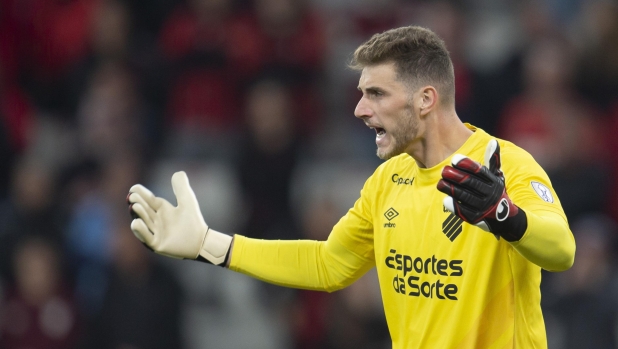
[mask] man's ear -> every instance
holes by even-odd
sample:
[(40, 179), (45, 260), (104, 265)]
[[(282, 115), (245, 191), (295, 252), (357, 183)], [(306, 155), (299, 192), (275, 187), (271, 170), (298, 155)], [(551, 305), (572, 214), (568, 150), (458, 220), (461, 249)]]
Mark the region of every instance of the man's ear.
[(420, 115), (423, 116), (427, 114), (432, 110), (435, 109), (438, 103), (438, 92), (434, 87), (429, 85), (421, 88), (420, 91)]

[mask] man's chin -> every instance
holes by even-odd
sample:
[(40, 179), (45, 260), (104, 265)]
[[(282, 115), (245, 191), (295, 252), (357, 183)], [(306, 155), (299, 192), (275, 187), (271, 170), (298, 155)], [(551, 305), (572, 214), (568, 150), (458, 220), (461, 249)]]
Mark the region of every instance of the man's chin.
[(393, 157), (397, 155), (399, 155), (398, 154), (391, 150), (382, 150), (379, 148), (378, 147), (376, 154), (381, 160), (388, 160)]

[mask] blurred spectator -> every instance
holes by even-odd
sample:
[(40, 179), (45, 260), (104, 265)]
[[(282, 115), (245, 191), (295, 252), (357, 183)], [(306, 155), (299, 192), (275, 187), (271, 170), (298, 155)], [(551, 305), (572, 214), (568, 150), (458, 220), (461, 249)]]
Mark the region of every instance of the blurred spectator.
[(603, 185), (608, 181), (605, 160), (606, 150), (600, 126), (598, 113), (593, 109), (574, 91), (572, 82), (573, 62), (567, 58), (573, 56), (572, 50), (564, 41), (554, 38), (546, 38), (538, 41), (530, 47), (525, 58), (525, 91), (520, 95), (509, 102), (500, 120), (499, 136), (518, 144), (533, 155), (549, 174), (554, 188), (559, 193), (566, 216), (573, 220), (583, 213), (598, 212), (604, 209), (606, 190)]
[(238, 170), (247, 208), (245, 216), (247, 217), (243, 233), (255, 238), (286, 239), (298, 238), (298, 232), (290, 205), (290, 187), (293, 173), (297, 163), (299, 153), (293, 101), (285, 84), (275, 80), (261, 80), (252, 86), (247, 94), (246, 109), (246, 123), (247, 133), (242, 140)]
[[(357, 348), (370, 349), (382, 349), (390, 346), (390, 338), (384, 315), (375, 269), (373, 269), (353, 284), (342, 290), (332, 293), (302, 290), (298, 291), (295, 304), (291, 306), (291, 326), (294, 342), (294, 348), (301, 349)], [(336, 204), (328, 198), (314, 198), (308, 204), (302, 218), (303, 232), (303, 238), (315, 240), (325, 240), (340, 217), (339, 210)]]
[[(231, 56), (234, 67), (245, 66), (248, 72), (253, 72), (249, 77), (255, 77), (260, 73), (269, 72), (283, 75), (289, 84), (292, 98), (296, 104), (295, 112), (301, 132), (306, 135), (317, 129), (320, 124), (320, 116), (323, 112), (319, 84), (322, 79), (326, 40), (322, 15), (310, 7), (306, 0), (254, 0), (255, 15), (246, 18), (246, 23), (237, 25), (230, 40), (235, 50)], [(243, 51), (239, 48), (246, 47), (249, 42), (254, 42), (254, 51)]]
[(230, 77), (245, 80), (265, 70), (283, 67), (293, 74), (306, 76), (320, 70), (324, 52), (325, 42), (320, 19), (304, 1), (282, 0), (257, 0), (252, 3), (252, 10), (236, 9), (231, 0), (190, 0), (187, 5), (179, 5), (164, 27), (160, 41), (167, 58), (177, 60), (184, 57), (186, 63), (196, 64), (196, 57), (206, 61), (198, 64), (229, 68)]
[[(603, 135), (607, 141), (608, 148), (607, 150), (607, 154), (618, 154), (618, 137), (615, 136), (618, 134), (618, 99), (617, 101), (609, 113), (609, 116), (606, 122)], [(614, 220), (618, 220), (618, 205), (612, 200), (618, 192), (618, 183), (612, 181), (607, 188), (609, 192), (605, 195), (606, 205), (604, 212), (610, 214)], [(618, 173), (618, 162), (614, 158), (613, 161), (608, 161), (607, 165), (610, 170), (610, 178), (614, 178)]]
[(176, 9), (169, 15), (162, 29), (160, 39), (160, 46), (166, 58), (174, 62), (197, 63), (197, 59), (201, 59), (200, 65), (224, 65), (226, 60), (229, 30), (235, 16), (232, 0), (189, 0), (186, 4), (182, 3), (177, 5)]
[(78, 133), (80, 137), (81, 152), (83, 157), (90, 157), (102, 162), (107, 162), (126, 154), (141, 153), (144, 149), (148, 129), (144, 127), (144, 114), (142, 99), (133, 76), (129, 69), (121, 63), (108, 62), (99, 66), (92, 76), (88, 88), (81, 99), (78, 117)]
[(378, 33), (391, 29), (397, 25), (400, 16), (405, 5), (398, 1), (392, 0), (378, 2), (370, 1), (361, 1), (349, 11), (354, 23), (355, 31), (355, 35), (361, 38), (366, 38)]
[[(302, 74), (320, 72), (323, 58), (325, 41), (320, 17), (303, 1), (283, 0), (255, 0), (255, 22), (249, 24), (255, 27), (252, 29), (253, 37), (235, 37), (236, 44), (241, 45), (251, 39), (260, 44), (253, 47), (260, 47), (254, 53), (253, 60), (260, 63), (258, 67), (285, 67)], [(247, 58), (242, 55), (236, 56), (243, 61)]]
[(102, 309), (92, 324), (89, 337), (88, 348), (99, 349), (118, 349), (127, 348), (156, 349), (183, 348), (180, 332), (180, 309), (182, 298), (181, 290), (175, 278), (168, 270), (157, 263), (154, 256), (133, 235), (129, 228), (130, 220), (127, 214), (115, 217), (111, 234), (113, 255), (113, 267), (105, 294)]
[[(16, 82), (14, 76), (16, 69), (8, 59), (2, 55), (2, 40), (10, 35), (0, 35), (0, 161), (3, 165), (0, 170), (0, 200), (8, 194), (8, 185), (15, 156), (24, 153), (32, 137), (32, 125), (35, 114), (28, 97)], [(15, 48), (6, 48), (11, 52)], [(0, 16), (4, 13), (0, 9)], [(4, 29), (0, 26), (0, 33)]]
[(330, 322), (329, 335), (332, 347), (340, 349), (386, 349), (392, 346), (381, 301), (378, 281), (375, 269), (371, 269), (367, 274), (348, 287), (335, 293), (335, 298), (329, 316)]
[(227, 51), (231, 24), (236, 17), (232, 0), (192, 0), (185, 3), (178, 4), (165, 23), (160, 34), (159, 43), (164, 56), (168, 60), (170, 85), (168, 89), (165, 104), (166, 116), (165, 125), (168, 129), (165, 153), (177, 156), (211, 156), (209, 149), (215, 147), (229, 148), (233, 146), (232, 138), (239, 128), (238, 85), (236, 73), (239, 68), (231, 66)]
[(472, 107), (471, 116), (474, 124), (490, 132), (496, 132), (498, 127), (498, 120), (508, 102), (523, 92), (525, 83), (524, 71), (525, 59), (530, 47), (543, 38), (557, 35), (558, 29), (546, 7), (542, 2), (529, 0), (512, 3), (513, 7), (508, 13), (500, 10), (489, 11), (482, 8), (467, 17), (468, 34), (466, 41), (465, 49), (468, 60), (473, 69), (472, 94)]
[(476, 126), (479, 122), (483, 124), (483, 120), (474, 119), (479, 116), (471, 114), (471, 113), (473, 73), (466, 60), (465, 53), (465, 44), (467, 37), (467, 29), (464, 14), (459, 5), (451, 1), (439, 0), (418, 4), (411, 19), (411, 22), (431, 29), (443, 39), (448, 47), (450, 56), (454, 66), (455, 82), (455, 94), (457, 110), (458, 115), (463, 121), (472, 123)]
[(71, 104), (70, 74), (72, 69), (84, 59), (88, 52), (91, 25), (95, 15), (99, 1), (83, 0), (8, 0), (8, 7), (16, 25), (16, 33), (20, 39), (19, 47), (21, 72), (21, 78), (27, 91), (33, 99), (36, 106), (62, 116), (69, 117), (73, 110)]
[(254, 3), (253, 11), (232, 12), (234, 4), (229, 0), (194, 0), (185, 5), (180, 5), (163, 29), (160, 41), (165, 56), (175, 65), (168, 99), (168, 111), (173, 129), (181, 133), (172, 139), (200, 138), (191, 133), (208, 133), (209, 137), (224, 138), (216, 134), (237, 132), (240, 128), (238, 101), (244, 87), (260, 75), (275, 72), (283, 76), (289, 81), (293, 97), (299, 105), (296, 112), (305, 125), (315, 125), (320, 107), (316, 84), (321, 76), (325, 42), (319, 17), (303, 2), (286, 0), (259, 0)]
[(7, 128), (0, 122), (0, 161), (3, 165), (0, 171), (0, 201), (4, 201), (8, 196), (10, 179), (13, 163), (15, 160), (15, 153), (9, 142)]
[(549, 342), (551, 349), (617, 348), (616, 333), (618, 314), (616, 295), (615, 267), (613, 267), (615, 255), (616, 224), (605, 216), (599, 215), (592, 215), (573, 222), (572, 228), (577, 244), (575, 263), (569, 271), (552, 275), (552, 282), (544, 292), (543, 302), (548, 322)]
[(70, 106), (71, 120), (73, 115), (78, 110), (80, 99), (89, 86), (91, 76), (96, 75), (97, 68), (109, 63), (122, 64), (128, 64), (132, 61), (130, 46), (130, 40), (131, 24), (127, 7), (117, 0), (99, 0), (93, 13), (88, 33), (88, 40), (87, 50), (82, 58), (72, 66), (71, 71), (66, 74), (68, 79), (67, 83), (70, 90), (67, 102)]
[(125, 75), (130, 89), (128, 99), (133, 98), (137, 109), (132, 112), (142, 120), (144, 138), (151, 139), (160, 135), (168, 78), (164, 65), (164, 60), (154, 42), (154, 33), (144, 34), (153, 28), (147, 29), (141, 26), (145, 18), (161, 10), (170, 5), (163, 3), (176, 2), (176, 0), (155, 0), (150, 2), (148, 8), (139, 10), (134, 7), (142, 0), (97, 0), (98, 4), (91, 25), (89, 33), (87, 54), (75, 65), (69, 74), (71, 98), (70, 102), (74, 112), (78, 112), (84, 92), (91, 88), (93, 79), (100, 79), (101, 71), (111, 74), (114, 69), (116, 75)]
[(579, 56), (580, 64), (578, 78), (579, 87), (586, 98), (595, 103), (600, 107), (606, 109), (618, 100), (618, 44), (618, 3), (610, 1), (583, 1), (580, 16), (581, 29), (577, 32), (581, 51)]
[(32, 125), (35, 114), (34, 109), (29, 100), (18, 84), (6, 77), (6, 70), (8, 67), (3, 66), (3, 62), (0, 57), (0, 124), (2, 124), (2, 128), (6, 130), (6, 138), (12, 152), (18, 154), (24, 151), (27, 146), (32, 135)]
[(56, 185), (54, 174), (39, 161), (33, 158), (22, 158), (15, 168), (12, 174), (10, 195), (8, 199), (0, 203), (0, 275), (1, 279), (13, 278), (11, 266), (11, 259), (17, 242), (26, 237), (40, 236), (59, 244), (62, 238), (62, 222), (59, 216), (55, 201)]
[(16, 83), (21, 64), (20, 59), (20, 45), (23, 44), (23, 40), (21, 40), (18, 19), (15, 12), (18, 4), (16, 0), (3, 0), (0, 4), (0, 33), (6, 33), (12, 35), (0, 35), (0, 84), (4, 84), (7, 82)]
[(132, 35), (133, 31), (129, 10), (122, 0), (27, 0), (23, 1), (7, 0), (15, 33), (22, 39), (16, 51), (19, 55), (20, 80), (37, 107), (57, 116), (72, 120), (77, 109), (81, 92), (87, 88), (88, 78), (98, 66), (108, 61), (118, 61), (132, 65), (134, 69), (139, 70), (143, 79), (151, 78), (146, 69), (152, 69), (156, 62), (156, 52), (141, 54)]
[(14, 288), (11, 288), (5, 297), (0, 325), (1, 326), (0, 347), (8, 349), (19, 349), (23, 348), (40, 349), (65, 349), (76, 348), (80, 335), (80, 323), (70, 288), (64, 277), (58, 253), (54, 246), (43, 239), (37, 238), (26, 238), (15, 250), (13, 261), (14, 270), (16, 277)]
[(100, 163), (85, 171), (72, 179), (74, 183), (68, 184), (67, 194), (72, 198), (66, 230), (65, 242), (67, 251), (71, 260), (76, 280), (76, 290), (81, 309), (86, 316), (93, 316), (101, 310), (103, 296), (109, 280), (109, 270), (111, 262), (112, 242), (112, 233), (115, 228), (115, 222), (119, 212), (126, 213), (126, 203), (118, 197), (126, 197), (126, 192), (132, 184), (139, 182), (139, 174), (140, 162), (128, 154), (109, 163)]
[(236, 74), (240, 69), (231, 65), (228, 52), (229, 38), (232, 24), (236, 17), (232, 0), (192, 0), (184, 4), (179, 4), (168, 18), (161, 32), (159, 42), (164, 55), (171, 65), (170, 88), (168, 94), (166, 107), (168, 116), (167, 124), (172, 127), (173, 133), (169, 144), (186, 143), (180, 147), (182, 152), (188, 148), (204, 148), (209, 146), (201, 143), (200, 139), (213, 137), (220, 141), (227, 138), (228, 134), (238, 129), (238, 83)]
[(199, 144), (193, 145), (198, 147), (201, 139), (206, 135), (222, 139), (239, 129), (237, 114), (238, 103), (235, 98), (235, 87), (224, 73), (209, 69), (200, 69), (196, 68), (187, 71), (178, 76), (173, 83), (167, 106), (169, 117), (168, 124), (173, 137), (172, 142), (178, 141), (183, 142), (192, 141)]
[(178, 4), (185, 2), (185, 0), (120, 0), (128, 7), (130, 14), (130, 19), (133, 29), (133, 41), (137, 44), (144, 47), (139, 48), (149, 51), (153, 51), (156, 44), (156, 38), (162, 28), (164, 23), (170, 16), (170, 14)]
[[(335, 296), (325, 292), (298, 290), (295, 303), (291, 305), (290, 317), (291, 329), (295, 349), (325, 349), (332, 348), (330, 341), (330, 333), (331, 319)], [(303, 238), (315, 240), (326, 240), (333, 226), (340, 217), (334, 204), (327, 200), (315, 200), (309, 204), (302, 217), (302, 224)]]

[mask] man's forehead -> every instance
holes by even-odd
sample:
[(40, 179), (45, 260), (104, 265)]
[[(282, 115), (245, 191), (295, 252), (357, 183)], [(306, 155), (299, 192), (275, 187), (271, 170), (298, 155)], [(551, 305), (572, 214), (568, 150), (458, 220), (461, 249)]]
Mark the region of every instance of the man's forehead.
[(398, 81), (394, 63), (383, 63), (375, 65), (367, 66), (363, 68), (360, 76), (358, 88), (361, 89), (376, 86), (388, 87), (389, 86), (395, 87), (396, 86), (401, 86), (401, 82)]

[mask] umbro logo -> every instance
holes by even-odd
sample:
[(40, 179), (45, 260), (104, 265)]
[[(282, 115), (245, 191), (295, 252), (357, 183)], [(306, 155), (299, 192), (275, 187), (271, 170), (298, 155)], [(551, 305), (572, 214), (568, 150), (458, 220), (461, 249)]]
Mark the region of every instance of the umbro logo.
[(462, 226), (463, 220), (455, 215), (449, 212), (449, 215), (442, 224), (442, 231), (452, 243), (462, 231)]
[(395, 210), (395, 209), (391, 207), (384, 213), (384, 215), (389, 222), (384, 224), (384, 227), (388, 228), (392, 228), (396, 226), (396, 224), (391, 222), (391, 220), (392, 220), (400, 214)]
[(384, 213), (384, 216), (390, 221), (399, 215), (399, 214), (395, 209), (391, 207)]

